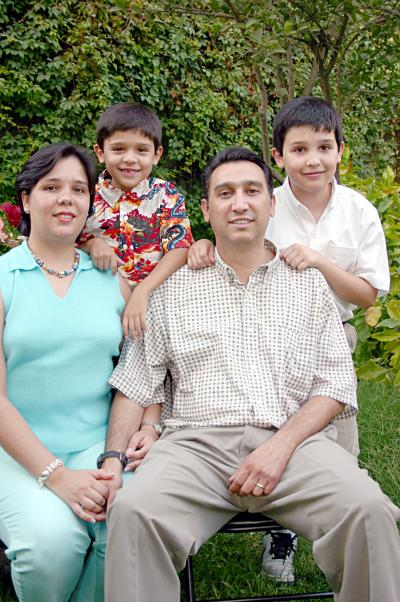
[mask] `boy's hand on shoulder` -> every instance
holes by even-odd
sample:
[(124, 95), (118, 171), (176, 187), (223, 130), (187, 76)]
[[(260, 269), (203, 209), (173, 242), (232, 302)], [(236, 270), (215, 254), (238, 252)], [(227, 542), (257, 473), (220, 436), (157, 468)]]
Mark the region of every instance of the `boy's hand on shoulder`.
[(117, 256), (112, 247), (109, 246), (106, 241), (100, 238), (93, 238), (86, 244), (94, 265), (101, 270), (112, 270), (113, 275), (115, 275), (119, 266), (125, 263)]
[(190, 248), (188, 254), (187, 264), (189, 268), (194, 269), (200, 269), (212, 266), (215, 262), (215, 250), (214, 246), (212, 242), (206, 239), (202, 239), (195, 242)]
[(323, 256), (309, 247), (296, 243), (280, 250), (280, 257), (285, 260), (286, 263), (297, 270), (302, 271), (310, 267), (319, 268), (321, 260)]
[(132, 293), (124, 311), (122, 319), (122, 323), (124, 335), (126, 337), (130, 336), (134, 340), (139, 339), (146, 332), (146, 317), (148, 302), (148, 292), (142, 288), (140, 284), (138, 284)]

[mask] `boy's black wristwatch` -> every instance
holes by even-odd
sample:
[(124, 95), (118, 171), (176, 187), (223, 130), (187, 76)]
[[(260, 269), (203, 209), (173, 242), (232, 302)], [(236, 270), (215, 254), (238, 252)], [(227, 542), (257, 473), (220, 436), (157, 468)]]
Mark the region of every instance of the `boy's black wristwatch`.
[(123, 469), (125, 468), (128, 462), (128, 458), (124, 452), (119, 451), (115, 451), (111, 450), (113, 451), (107, 451), (99, 455), (97, 459), (97, 467), (99, 470), (102, 466), (105, 460), (109, 458), (118, 458), (120, 461)]

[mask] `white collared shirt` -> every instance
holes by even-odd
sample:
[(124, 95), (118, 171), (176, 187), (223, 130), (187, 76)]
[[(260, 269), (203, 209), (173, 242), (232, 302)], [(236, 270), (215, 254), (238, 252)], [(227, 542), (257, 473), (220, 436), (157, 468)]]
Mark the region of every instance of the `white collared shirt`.
[[(385, 238), (377, 210), (367, 199), (355, 190), (338, 184), (333, 180), (331, 197), (320, 219), (316, 223), (311, 213), (294, 195), (287, 177), (283, 185), (275, 190), (276, 204), (275, 216), (270, 219), (265, 236), (279, 248), (284, 248), (296, 243), (305, 245), (327, 257), (333, 262), (353, 275), (363, 278), (378, 290), (378, 296), (386, 295), (390, 286), (390, 278)], [(341, 318), (343, 322), (352, 318), (355, 306), (344, 301), (333, 292)]]

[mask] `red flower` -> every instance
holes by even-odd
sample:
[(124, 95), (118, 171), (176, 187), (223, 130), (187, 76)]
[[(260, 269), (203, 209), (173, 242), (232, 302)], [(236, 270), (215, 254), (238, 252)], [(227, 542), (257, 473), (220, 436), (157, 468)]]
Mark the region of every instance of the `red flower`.
[(16, 227), (16, 229), (19, 225), (21, 220), (21, 212), (20, 207), (16, 206), (9, 202), (6, 202), (0, 205), (0, 209), (4, 212), (11, 226)]

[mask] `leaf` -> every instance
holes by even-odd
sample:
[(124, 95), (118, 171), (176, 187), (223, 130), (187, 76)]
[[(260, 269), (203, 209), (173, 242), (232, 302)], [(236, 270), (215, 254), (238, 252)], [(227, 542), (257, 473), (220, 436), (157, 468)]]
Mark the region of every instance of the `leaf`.
[(388, 319), (384, 319), (377, 324), (377, 327), (394, 328), (398, 325), (398, 322), (394, 320)]
[(367, 309), (365, 316), (365, 320), (368, 325), (368, 326), (372, 327), (376, 326), (380, 319), (382, 311), (382, 308), (379, 306), (372, 306)]
[(382, 342), (389, 341), (393, 341), (399, 339), (400, 339), (400, 332), (396, 330), (390, 329), (385, 330), (385, 331), (372, 334), (371, 336), (372, 338)]
[(391, 275), (391, 279), (390, 294), (392, 295), (396, 295), (400, 294), (400, 274), (398, 273), (394, 275)]
[(391, 319), (396, 321), (400, 323), (400, 301), (396, 300), (390, 300), (386, 305), (386, 309)]
[(393, 169), (388, 165), (384, 170), (382, 176), (382, 180), (386, 186), (393, 184), (395, 179), (395, 175)]
[(284, 33), (287, 35), (289, 35), (291, 32), (293, 28), (293, 22), (289, 20), (286, 20), (284, 23)]
[(384, 375), (388, 371), (372, 360), (370, 360), (360, 366), (356, 369), (356, 373), (358, 378), (366, 380), (374, 380)]

